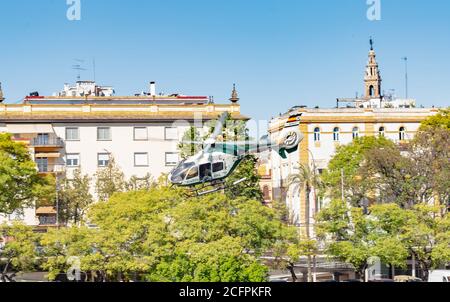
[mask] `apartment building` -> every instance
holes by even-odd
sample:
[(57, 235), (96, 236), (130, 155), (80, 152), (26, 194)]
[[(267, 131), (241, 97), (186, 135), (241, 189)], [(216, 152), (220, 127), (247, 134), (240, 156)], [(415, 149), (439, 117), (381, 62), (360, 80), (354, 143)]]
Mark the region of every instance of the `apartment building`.
[[(70, 176), (75, 169), (80, 169), (83, 173), (93, 177), (97, 170), (107, 166), (112, 156), (127, 178), (134, 176), (140, 178), (149, 174), (156, 179), (163, 173), (169, 173), (180, 160), (178, 145), (184, 134), (191, 126), (197, 127), (201, 132), (206, 131), (204, 123), (216, 119), (224, 112), (229, 112), (234, 119), (247, 120), (245, 116), (241, 115), (237, 96), (231, 98), (229, 104), (215, 104), (207, 96), (157, 95), (154, 81), (150, 83), (149, 92), (125, 97), (113, 96), (113, 88), (97, 86), (95, 82), (85, 81), (72, 86), (65, 85), (64, 90), (53, 96), (41, 96), (36, 92), (25, 98), (21, 104), (0, 104), (0, 132), (11, 133), (15, 140), (27, 145), (41, 175), (51, 174), (58, 177), (64, 173)], [(19, 213), (6, 217), (0, 217), (0, 223), (5, 220), (20, 219), (31, 225), (53, 224), (51, 217), (56, 214), (53, 208), (41, 208), (39, 209), (26, 209), (24, 213)], [(95, 193), (93, 180), (91, 193)]]

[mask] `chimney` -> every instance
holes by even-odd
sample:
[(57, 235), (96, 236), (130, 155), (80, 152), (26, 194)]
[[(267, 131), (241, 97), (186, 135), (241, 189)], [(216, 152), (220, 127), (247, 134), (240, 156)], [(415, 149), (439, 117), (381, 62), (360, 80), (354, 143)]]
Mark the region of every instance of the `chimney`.
[(156, 96), (156, 84), (153, 80), (151, 83), (150, 81), (150, 96)]

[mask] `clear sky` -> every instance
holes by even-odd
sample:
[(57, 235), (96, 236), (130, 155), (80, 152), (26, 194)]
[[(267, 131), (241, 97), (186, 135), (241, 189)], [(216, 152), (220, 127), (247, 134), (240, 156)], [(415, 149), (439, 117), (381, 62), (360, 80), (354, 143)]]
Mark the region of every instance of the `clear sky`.
[(362, 93), (364, 69), (367, 59), (369, 37), (373, 36), (383, 79), (383, 90), (396, 89), (398, 96), (405, 96), (403, 56), (409, 57), (410, 95), (424, 106), (450, 106), (450, 0), (381, 0), (381, 21), (370, 21), (367, 17), (368, 6), (365, 0), (102, 0), (81, 0), (81, 21), (69, 21), (66, 16), (67, 7), (66, 0), (0, 0), (0, 77), (8, 102), (17, 102), (31, 91), (38, 91), (46, 96), (60, 90), (65, 82), (76, 82), (76, 72), (71, 69), (75, 59), (86, 59), (82, 79), (93, 79), (92, 58), (96, 59), (96, 79), (99, 84), (115, 86), (118, 95), (132, 94), (147, 90), (148, 81), (157, 81), (158, 92), (214, 96), (216, 102), (228, 102), (233, 82), (237, 84), (243, 113), (257, 119), (267, 119), (296, 105), (334, 107), (336, 97), (353, 97), (356, 92)]

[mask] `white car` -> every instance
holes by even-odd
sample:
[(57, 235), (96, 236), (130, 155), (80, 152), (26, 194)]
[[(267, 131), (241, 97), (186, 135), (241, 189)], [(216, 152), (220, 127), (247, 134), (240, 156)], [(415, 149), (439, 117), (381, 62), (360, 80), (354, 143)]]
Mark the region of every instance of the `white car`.
[(429, 275), (428, 282), (450, 282), (450, 270), (433, 270), (435, 271), (430, 271)]

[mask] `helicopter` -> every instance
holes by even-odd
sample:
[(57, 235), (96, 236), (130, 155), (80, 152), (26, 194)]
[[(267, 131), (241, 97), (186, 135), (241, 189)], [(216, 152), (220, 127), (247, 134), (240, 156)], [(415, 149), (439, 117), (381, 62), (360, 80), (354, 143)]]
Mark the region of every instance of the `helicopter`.
[(222, 142), (217, 140), (222, 133), (228, 114), (226, 111), (221, 115), (211, 136), (204, 142), (187, 142), (191, 144), (203, 145), (203, 149), (194, 155), (180, 162), (170, 173), (168, 177), (169, 182), (175, 186), (191, 188), (192, 193), (197, 196), (200, 196), (224, 190), (237, 185), (246, 181), (247, 179), (243, 178), (227, 186), (225, 181), (236, 169), (247, 156), (260, 153), (269, 150), (276, 150), (282, 158), (287, 158), (287, 154), (297, 151), (300, 143), (304, 137), (299, 128), (302, 113), (297, 113), (290, 116), (284, 126), (279, 141), (272, 141), (268, 135), (263, 136), (256, 143), (249, 140), (241, 142), (236, 141)]

